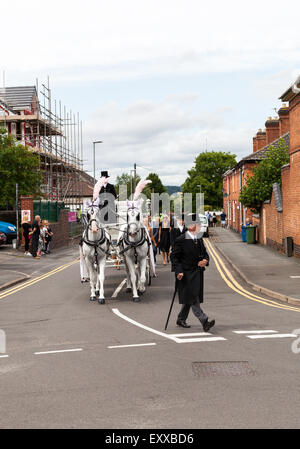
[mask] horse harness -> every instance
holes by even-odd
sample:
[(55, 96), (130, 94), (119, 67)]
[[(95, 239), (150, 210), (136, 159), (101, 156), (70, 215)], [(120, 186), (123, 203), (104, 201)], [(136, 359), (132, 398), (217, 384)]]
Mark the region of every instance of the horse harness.
[(90, 246), (94, 247), (95, 254), (94, 252), (95, 262), (96, 266), (98, 266), (98, 253), (97, 249), (99, 248), (101, 251), (107, 255), (109, 254), (109, 247), (107, 251), (106, 251), (100, 246), (107, 240), (109, 245), (107, 246), (110, 246), (110, 241), (106, 238), (105, 234), (104, 229), (100, 227), (101, 233), (101, 235), (99, 239), (95, 241), (92, 241), (88, 239), (88, 231), (91, 230), (90, 225), (94, 220), (97, 224), (97, 219), (91, 219), (87, 224), (82, 237), (79, 244), (82, 246), (83, 243), (88, 244), (86, 245)]
[(148, 256), (149, 254), (149, 250), (151, 243), (147, 237), (146, 233), (145, 228), (141, 227), (141, 235), (140, 239), (136, 242), (133, 242), (129, 241), (128, 226), (127, 228), (127, 232), (124, 232), (123, 238), (119, 241), (118, 245), (121, 246), (122, 244), (123, 249), (118, 254), (122, 255), (129, 250), (132, 249), (134, 250), (135, 264), (137, 264), (137, 260), (138, 256), (137, 252), (137, 248), (141, 246), (146, 242), (148, 243)]

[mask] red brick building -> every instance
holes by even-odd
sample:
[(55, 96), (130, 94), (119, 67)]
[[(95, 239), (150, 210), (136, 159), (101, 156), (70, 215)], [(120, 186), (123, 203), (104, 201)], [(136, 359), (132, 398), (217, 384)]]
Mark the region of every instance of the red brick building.
[(293, 91), (300, 87), (300, 82), (297, 86), (292, 86), (283, 93), (280, 98), (282, 101), (289, 102), (289, 145), (290, 163), (282, 168), (281, 175), (282, 184), (281, 193), (282, 208), (278, 208), (276, 204), (274, 192), (269, 204), (264, 204), (260, 215), (259, 228), (259, 242), (270, 245), (282, 251), (285, 251), (287, 237), (291, 237), (293, 241), (293, 255), (300, 257), (300, 92)]
[[(280, 97), (284, 103), (278, 112), (278, 117), (268, 119), (265, 124), (265, 131), (259, 130), (253, 139), (253, 153), (239, 161), (237, 165), (223, 175), (224, 207), (228, 220), (229, 226), (239, 232), (241, 231), (241, 225), (245, 223), (247, 217), (252, 217), (253, 222), (258, 225), (258, 239), (260, 243), (271, 246), (281, 251), (286, 251), (287, 237), (293, 240), (293, 255), (300, 257), (300, 89), (300, 82), (288, 88)], [(247, 176), (251, 176), (253, 167), (266, 156), (266, 151), (270, 145), (276, 146), (282, 137), (289, 147), (290, 163), (282, 167), (281, 174), (282, 187), (277, 189), (276, 198), (274, 191), (271, 199), (263, 204), (259, 216), (252, 216), (251, 212), (242, 206), (238, 201), (241, 186), (245, 183)]]
[(227, 215), (228, 223), (230, 227), (238, 232), (241, 232), (241, 226), (246, 224), (247, 217), (253, 221), (253, 216), (252, 212), (241, 204), (238, 200), (242, 186), (246, 184), (247, 178), (253, 176), (253, 168), (262, 160), (266, 157), (266, 153), (270, 146), (277, 146), (282, 137), (289, 146), (289, 135), (288, 128), (289, 116), (287, 106), (284, 104), (278, 112), (279, 118), (273, 118), (269, 117), (265, 124), (265, 129), (263, 132), (260, 128), (253, 138), (253, 152), (237, 163), (237, 165), (223, 175), (224, 209)]

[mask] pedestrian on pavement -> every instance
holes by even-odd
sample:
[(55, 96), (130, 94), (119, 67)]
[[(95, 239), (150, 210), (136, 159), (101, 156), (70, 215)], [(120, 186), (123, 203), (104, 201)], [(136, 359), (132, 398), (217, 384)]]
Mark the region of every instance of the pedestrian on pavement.
[(40, 256), (43, 254), (45, 254), (45, 233), (46, 231), (45, 226), (43, 221), (41, 220), (39, 225), (40, 229), (39, 239), (37, 255)]
[(40, 220), (41, 220), (39, 215), (36, 215), (34, 221), (33, 219), (32, 227), (32, 231), (28, 234), (32, 236), (32, 255), (35, 259), (39, 259), (40, 258), (37, 254), (39, 241), (40, 228), (39, 226)]
[(78, 207), (76, 211), (76, 221), (79, 223), (81, 220), (82, 212), (80, 208)]
[(212, 218), (213, 226), (214, 227), (218, 226), (217, 225), (217, 217), (214, 211)]
[(223, 210), (220, 216), (221, 222), (221, 226), (222, 228), (226, 228), (226, 216), (227, 216), (224, 210)]
[(179, 296), (179, 302), (182, 306), (177, 319), (177, 325), (186, 328), (191, 327), (186, 322), (191, 307), (194, 314), (200, 321), (205, 332), (208, 332), (211, 327), (215, 325), (215, 320), (209, 320), (207, 315), (203, 311), (200, 306), (203, 301), (203, 295), (204, 275), (205, 267), (209, 265), (209, 256), (207, 252), (202, 238), (198, 235), (201, 231), (201, 223), (197, 214), (193, 214), (192, 219), (194, 222), (188, 226), (188, 231), (183, 235), (176, 239), (171, 255), (172, 269), (175, 273), (177, 278), (176, 282)]
[(54, 234), (53, 233), (48, 220), (46, 220), (44, 221), (45, 229), (45, 252), (46, 254), (50, 254), (50, 243)]
[(207, 210), (206, 215), (205, 213), (208, 222), (208, 226), (211, 227), (211, 224), (212, 216), (209, 210), (208, 212)]
[(31, 224), (30, 224), (28, 220), (24, 220), (21, 224), (21, 226), (23, 230), (23, 234), (25, 242), (25, 250), (24, 255), (29, 256), (31, 256), (31, 254), (29, 251), (30, 236), (29, 234), (32, 230)]
[(166, 214), (165, 216), (164, 214), (162, 222), (160, 224), (158, 241), (163, 260), (163, 265), (166, 265), (170, 261), (169, 257), (170, 247), (170, 223), (169, 218)]
[(170, 242), (172, 249), (174, 245), (177, 238), (184, 234), (187, 230), (187, 229), (184, 223), (184, 215), (176, 217), (176, 221), (175, 226), (171, 229), (170, 234)]

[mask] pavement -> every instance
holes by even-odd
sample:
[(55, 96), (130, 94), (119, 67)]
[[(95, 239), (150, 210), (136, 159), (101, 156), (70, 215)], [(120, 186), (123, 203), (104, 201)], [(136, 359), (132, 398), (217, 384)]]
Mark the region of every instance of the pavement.
[(210, 240), (217, 248), (222, 256), (231, 266), (240, 277), (253, 289), (278, 300), (296, 305), (300, 305), (300, 259), (295, 257), (288, 257), (272, 248), (257, 243), (253, 244), (248, 244), (242, 241), (242, 236), (233, 230), (218, 227), (210, 229)]
[(23, 252), (12, 248), (12, 245), (4, 245), (0, 247), (0, 291), (4, 290), (17, 284), (25, 281), (35, 276), (38, 276), (51, 270), (56, 266), (60, 264), (62, 260), (65, 262), (79, 257), (78, 249), (78, 245), (56, 249), (48, 255), (44, 255), (39, 259), (34, 259), (29, 256), (25, 256)]

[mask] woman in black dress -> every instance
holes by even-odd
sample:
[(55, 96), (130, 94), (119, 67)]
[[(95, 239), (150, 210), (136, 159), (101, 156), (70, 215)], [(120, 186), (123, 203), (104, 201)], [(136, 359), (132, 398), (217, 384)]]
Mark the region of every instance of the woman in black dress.
[(162, 222), (160, 223), (159, 234), (158, 242), (162, 256), (163, 260), (163, 264), (166, 265), (166, 259), (168, 264), (169, 262), (170, 242), (170, 222), (168, 216), (164, 216)]

